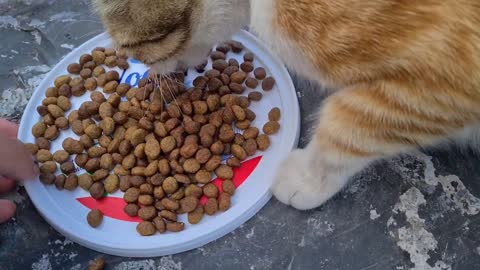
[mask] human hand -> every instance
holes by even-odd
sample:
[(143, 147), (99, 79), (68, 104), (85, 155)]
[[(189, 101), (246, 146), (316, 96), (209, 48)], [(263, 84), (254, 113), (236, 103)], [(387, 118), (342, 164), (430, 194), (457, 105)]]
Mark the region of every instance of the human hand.
[[(16, 186), (16, 181), (28, 180), (34, 178), (38, 173), (38, 168), (34, 161), (34, 159), (21, 142), (16, 139), (18, 128), (15, 124), (3, 119), (0, 119), (0, 194), (10, 191)], [(11, 201), (0, 199), (0, 224), (9, 220), (14, 214), (17, 206)]]

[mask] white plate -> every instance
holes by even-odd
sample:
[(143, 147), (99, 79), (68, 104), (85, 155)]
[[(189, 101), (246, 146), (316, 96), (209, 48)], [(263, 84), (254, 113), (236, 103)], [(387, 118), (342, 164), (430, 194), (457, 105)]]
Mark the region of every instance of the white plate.
[[(121, 256), (138, 257), (149, 257), (173, 254), (197, 248), (221, 237), (232, 231), (249, 219), (263, 207), (271, 197), (269, 190), (275, 170), (281, 160), (297, 145), (300, 131), (299, 108), (295, 89), (288, 72), (281, 62), (252, 35), (243, 31), (232, 38), (243, 43), (246, 48), (255, 54), (255, 66), (263, 66), (269, 75), (275, 77), (277, 84), (271, 92), (264, 92), (264, 97), (261, 102), (253, 103), (251, 109), (258, 115), (253, 125), (261, 128), (268, 118), (267, 113), (272, 107), (280, 107), (282, 112), (281, 128), (279, 133), (271, 137), (271, 147), (265, 152), (259, 152), (258, 156), (246, 166), (254, 169), (248, 177), (247, 167), (237, 176), (245, 173), (246, 179), (233, 196), (231, 208), (226, 212), (217, 214), (212, 217), (205, 216), (198, 225), (189, 225), (184, 215), (179, 219), (185, 221), (186, 227), (183, 232), (159, 234), (149, 237), (141, 237), (136, 231), (136, 222), (117, 219), (124, 212), (113, 205), (121, 200), (123, 193), (119, 191), (103, 200), (96, 207), (105, 208), (111, 217), (106, 216), (101, 226), (95, 229), (90, 227), (86, 221), (86, 216), (92, 206), (98, 202), (88, 199), (89, 194), (79, 188), (73, 192), (59, 191), (53, 186), (46, 186), (37, 180), (25, 182), (25, 187), (32, 201), (42, 216), (60, 233), (79, 244), (103, 253)], [(52, 85), (55, 78), (60, 75), (67, 74), (66, 68), (69, 63), (77, 62), (80, 56), (98, 46), (111, 47), (110, 38), (104, 33), (87, 42), (66, 56), (48, 75), (36, 89), (24, 113), (20, 126), (19, 139), (24, 142), (35, 142), (31, 132), (32, 126), (41, 119), (35, 108), (41, 104), (46, 89)], [(122, 82), (129, 81), (134, 84), (147, 70), (146, 66), (130, 59), (130, 68), (123, 74)], [(64, 131), (58, 139), (52, 143), (52, 153), (61, 148), (61, 143), (67, 136), (76, 138), (72, 131)], [(87, 92), (84, 96), (72, 99), (73, 108), (78, 108), (81, 102), (90, 99)], [(241, 62), (243, 55), (230, 52), (228, 58), (235, 58)], [(187, 84), (198, 74), (191, 69), (187, 78)], [(261, 160), (255, 168), (255, 162)], [(117, 213), (109, 212), (116, 209)]]

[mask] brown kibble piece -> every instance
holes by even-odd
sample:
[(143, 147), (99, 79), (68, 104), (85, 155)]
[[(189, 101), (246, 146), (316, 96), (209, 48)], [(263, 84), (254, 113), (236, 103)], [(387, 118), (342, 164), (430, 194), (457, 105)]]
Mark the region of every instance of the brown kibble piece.
[(58, 190), (63, 190), (64, 188), (65, 183), (66, 179), (66, 176), (62, 174), (61, 174), (57, 176), (56, 175), (55, 181), (55, 185)]
[(231, 195), (227, 193), (223, 192), (224, 193), (221, 193), (218, 199), (218, 201), (219, 207), (218, 205), (218, 210), (223, 212), (229, 209), (231, 205)]
[(196, 173), (200, 168), (201, 167), (199, 162), (195, 159), (191, 158), (185, 161), (183, 165), (183, 169), (188, 173)]
[(204, 206), (205, 215), (206, 214), (211, 216), (213, 215), (218, 211), (218, 207), (217, 200), (214, 198), (209, 198)]
[(92, 60), (98, 65), (104, 64), (105, 62), (106, 57), (104, 52), (96, 50), (92, 52)]
[(84, 169), (88, 172), (93, 173), (99, 169), (100, 167), (100, 160), (97, 158), (91, 158), (90, 160), (89, 158), (84, 167)]
[(97, 80), (93, 78), (87, 78), (84, 84), (85, 89), (91, 91), (95, 90), (97, 87)]
[(37, 123), (32, 127), (32, 132), (33, 136), (37, 137), (42, 137), (44, 135), (46, 128), (47, 130), (47, 125), (43, 122), (42, 121)]
[(61, 87), (62, 85), (69, 84), (72, 79), (71, 78), (69, 75), (63, 75), (58, 77), (57, 77), (54, 82), (54, 84), (57, 89)]
[(117, 58), (117, 66), (121, 69), (125, 70), (129, 68), (129, 64), (127, 60), (128, 59), (121, 58)]
[(232, 108), (232, 110), (234, 114), (237, 121), (242, 121), (246, 119), (246, 115), (244, 109), (241, 107), (237, 105), (233, 105)]
[(107, 77), (106, 77), (108, 81), (114, 81), (112, 80), (118, 81), (120, 77), (119, 73), (118, 72), (114, 70), (111, 70), (106, 73), (105, 73)]
[(131, 88), (129, 84), (123, 83), (122, 83), (118, 85), (116, 91), (118, 95), (123, 97), (123, 95), (124, 97), (130, 88)]
[(205, 184), (210, 182), (212, 178), (212, 173), (211, 171), (205, 170), (201, 169), (203, 170), (199, 170), (195, 175), (195, 179), (198, 183)]
[(69, 73), (74, 74), (79, 74), (81, 70), (81, 68), (82, 68), (80, 64), (76, 63), (71, 63), (73, 64), (68, 65), (67, 70)]
[(52, 155), (48, 150), (44, 149), (41, 149), (37, 152), (36, 157), (37, 161), (42, 163), (48, 161), (52, 160), (53, 156)]
[(232, 157), (227, 160), (226, 164), (231, 167), (240, 167), (241, 165), (241, 164), (240, 160), (235, 157)]
[(84, 131), (85, 131), (85, 135), (86, 134), (92, 139), (96, 139), (100, 138), (101, 135), (102, 137), (102, 129), (96, 125), (94, 124), (87, 126)]
[(94, 209), (89, 212), (87, 216), (87, 221), (90, 226), (94, 228), (98, 227), (102, 222), (103, 220), (103, 214), (100, 210), (96, 209)]
[(89, 160), (89, 158), (87, 154), (78, 154), (75, 158), (75, 162), (79, 167), (84, 168), (87, 163)]
[(156, 230), (157, 230), (153, 223), (149, 221), (143, 221), (137, 225), (136, 229), (139, 234), (143, 236), (150, 236), (154, 234), (155, 234)]
[(280, 127), (279, 123), (275, 121), (268, 121), (263, 127), (263, 132), (268, 135), (276, 134), (279, 131)]
[(255, 69), (254, 72), (255, 77), (257, 80), (261, 80), (265, 79), (267, 74), (266, 75), (266, 71), (263, 67), (259, 67)]
[(233, 171), (232, 168), (226, 165), (220, 165), (215, 171), (216, 175), (220, 178), (224, 180), (231, 179), (232, 179), (233, 175)]
[(205, 164), (205, 169), (208, 171), (213, 171), (217, 169), (220, 166), (221, 162), (222, 161), (220, 156), (218, 155), (214, 155), (216, 156), (212, 156), (209, 161)]
[(245, 72), (241, 71), (236, 71), (238, 72), (234, 72), (230, 77), (231, 81), (238, 84), (242, 84), (245, 80), (247, 78), (247, 74)]
[(270, 121), (279, 121), (281, 117), (281, 112), (279, 108), (277, 107), (273, 108), (268, 114), (268, 117)]
[(180, 222), (174, 222), (172, 223), (167, 223), (166, 226), (167, 231), (174, 232), (179, 232), (184, 230), (184, 223)]
[(101, 257), (97, 258), (95, 258), (89, 265), (88, 270), (104, 270), (105, 264), (105, 260)]
[(94, 68), (92, 74), (94, 75), (92, 76), (98, 77), (103, 74), (105, 73), (105, 71), (104, 67), (100, 66), (98, 66)]
[(138, 216), (143, 220), (153, 220), (154, 217), (157, 216), (157, 211), (155, 207), (153, 206), (144, 206), (146, 207), (142, 207), (138, 212)]
[(244, 148), (241, 146), (237, 144), (233, 144), (231, 147), (231, 151), (234, 156), (241, 161), (245, 160), (247, 158), (247, 154)]
[(166, 193), (171, 194), (178, 190), (178, 186), (179, 188), (177, 180), (173, 177), (168, 177), (163, 181), (162, 186), (163, 189)]
[(246, 120), (236, 122), (236, 124), (235, 124), (237, 128), (244, 130), (249, 128), (251, 124), (250, 120), (246, 119)]
[(55, 119), (64, 116), (64, 112), (60, 106), (53, 104), (51, 104), (47, 106), (48, 110), (48, 111)]
[(141, 183), (139, 190), (140, 188), (140, 194), (145, 195), (152, 195), (154, 191), (154, 187), (149, 183), (143, 183), (142, 185)]
[(53, 159), (58, 163), (63, 163), (67, 161), (70, 157), (69, 153), (64, 150), (57, 150), (53, 155)]
[(39, 167), (41, 173), (49, 173), (53, 174), (57, 170), (57, 166), (56, 162), (52, 161), (47, 161), (41, 165), (40, 168)]
[(208, 197), (211, 198), (216, 198), (218, 195), (218, 188), (212, 183), (207, 183), (203, 188), (203, 194)]
[(72, 173), (68, 175), (65, 181), (64, 186), (65, 189), (71, 191), (75, 190), (78, 186), (78, 177), (76, 174)]
[(162, 218), (160, 217), (156, 217), (153, 219), (153, 223), (158, 232), (163, 233), (166, 231), (166, 225)]
[(102, 198), (105, 192), (104, 184), (101, 182), (96, 182), (92, 184), (89, 190), (91, 197), (92, 197), (97, 200)]
[(111, 94), (115, 92), (118, 86), (118, 82), (116, 81), (111, 81), (107, 83), (106, 83), (103, 88), (104, 93), (109, 94)]
[(66, 138), (62, 144), (62, 146), (68, 153), (73, 154), (81, 154), (84, 150), (84, 146), (78, 141), (71, 138)]
[(84, 65), (88, 62), (93, 60), (93, 59), (92, 55), (88, 54), (85, 54), (81, 55), (81, 56), (79, 60), (80, 65)]
[(57, 99), (57, 104), (63, 111), (67, 111), (71, 109), (71, 103), (70, 101), (67, 97), (63, 96), (59, 96)]
[(152, 195), (148, 195), (144, 194), (139, 196), (138, 203), (145, 206), (152, 205), (154, 203), (154, 199)]
[(268, 91), (272, 90), (275, 84), (275, 79), (272, 77), (269, 77), (265, 78), (262, 82), (262, 88), (264, 91)]
[(247, 140), (242, 144), (242, 146), (245, 150), (248, 156), (253, 156), (257, 152), (258, 148), (256, 140), (252, 138), (251, 138)]
[(231, 47), (233, 52), (235, 53), (239, 53), (243, 51), (244, 47), (242, 43), (237, 41), (231, 40), (232, 41), (228, 41), (228, 43)]
[(189, 184), (185, 189), (185, 196), (193, 196), (197, 198), (200, 198), (203, 194), (202, 188), (194, 184)]
[(168, 210), (174, 211), (178, 209), (179, 209), (180, 205), (179, 205), (178, 201), (167, 198), (165, 198), (161, 200), (162, 205)]
[(38, 149), (41, 149), (50, 150), (51, 146), (51, 144), (49, 140), (44, 137), (40, 137), (35, 139), (35, 142), (38, 147)]
[(253, 62), (254, 60), (254, 54), (250, 52), (246, 52), (248, 53), (245, 53), (243, 59), (244, 57), (244, 61), (249, 62)]
[(176, 222), (177, 220), (177, 215), (174, 213), (170, 211), (166, 210), (162, 210), (161, 212), (160, 210), (159, 216), (169, 221)]
[(257, 138), (259, 133), (259, 129), (255, 127), (250, 127), (243, 132), (243, 136), (246, 140), (251, 139), (255, 139)]
[(255, 78), (249, 77), (248, 79), (247, 77), (246, 83), (245, 81), (246, 86), (252, 89), (258, 88), (257, 87), (259, 83), (258, 82)]
[(140, 208), (137, 204), (131, 203), (129, 204), (128, 204), (124, 207), (124, 211), (128, 216), (132, 217), (136, 217)]
[(161, 147), (159, 142), (155, 139), (151, 139), (147, 141), (145, 147), (145, 154), (148, 158), (152, 160), (157, 159), (161, 152)]
[(90, 187), (93, 185), (93, 181), (91, 176), (88, 174), (83, 174), (78, 177), (78, 185), (83, 189), (87, 191), (89, 191)]
[(226, 180), (222, 182), (222, 188), (223, 192), (227, 193), (233, 196), (235, 192), (236, 187), (235, 186), (232, 180)]
[(95, 171), (93, 175), (92, 176), (93, 181), (97, 182), (100, 181), (101, 181), (106, 178), (109, 174), (109, 170), (101, 169), (96, 171)]
[(247, 73), (249, 73), (253, 71), (254, 70), (254, 66), (252, 62), (250, 62), (246, 61), (248, 62), (243, 62), (240, 66), (241, 70)]
[(67, 84), (62, 85), (59, 89), (58, 87), (58, 95), (60, 96), (64, 96), (68, 98), (70, 98), (72, 95), (70, 86)]
[(124, 200), (128, 203), (132, 203), (137, 202), (138, 198), (140, 194), (140, 192), (138, 188), (130, 188), (128, 189), (127, 189), (124, 195)]
[(86, 69), (82, 69), (80, 72), (80, 77), (84, 79), (87, 79), (91, 77), (92, 75), (92, 70), (90, 69), (84, 68)]
[(270, 145), (270, 140), (268, 136), (269, 135), (263, 134), (261, 135), (259, 135), (256, 140), (258, 147), (258, 148), (260, 151), (264, 151), (268, 149)]
[(173, 136), (169, 136), (162, 139), (160, 145), (161, 143), (161, 149), (164, 153), (168, 153), (172, 151), (176, 146), (176, 141), (174, 137)]
[(61, 130), (65, 130), (69, 128), (69, 124), (68, 120), (64, 117), (60, 117), (55, 120), (55, 124), (57, 128)]
[(106, 57), (105, 61), (105, 65), (108, 67), (112, 68), (116, 66), (117, 66), (117, 57), (115, 56), (110, 56)]
[(191, 224), (197, 224), (200, 222), (204, 215), (204, 210), (203, 206), (199, 205), (198, 205), (194, 211), (188, 213), (188, 222)]
[(196, 209), (199, 202), (198, 198), (197, 198), (194, 196), (188, 196), (180, 200), (180, 206), (183, 211), (187, 213), (189, 213), (195, 210)]
[(59, 134), (58, 128), (55, 126), (50, 126), (45, 130), (45, 134), (44, 135), (45, 139), (53, 141), (54, 140), (57, 138), (58, 138)]
[(40, 181), (43, 183), (47, 185), (53, 185), (56, 179), (55, 175), (50, 173), (41, 173), (39, 177)]

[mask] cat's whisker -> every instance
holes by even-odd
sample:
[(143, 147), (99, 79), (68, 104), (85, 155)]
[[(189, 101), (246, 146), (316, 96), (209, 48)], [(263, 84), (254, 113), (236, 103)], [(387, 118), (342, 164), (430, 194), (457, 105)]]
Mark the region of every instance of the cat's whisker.
[(168, 82), (173, 81), (173, 78), (169, 75), (165, 75), (165, 79), (166, 77), (168, 80), (166, 85), (167, 89), (170, 93), (172, 96), (174, 102), (180, 112), (182, 116), (184, 116), (183, 112), (180, 107), (175, 94), (173, 90), (171, 88)]

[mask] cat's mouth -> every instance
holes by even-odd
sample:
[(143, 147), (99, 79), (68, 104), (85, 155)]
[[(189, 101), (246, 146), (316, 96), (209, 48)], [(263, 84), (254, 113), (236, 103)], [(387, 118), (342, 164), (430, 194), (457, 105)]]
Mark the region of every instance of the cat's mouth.
[(179, 66), (179, 65), (183, 65), (178, 60), (172, 59), (148, 65), (152, 72), (153, 72), (160, 75), (169, 74), (178, 70)]

